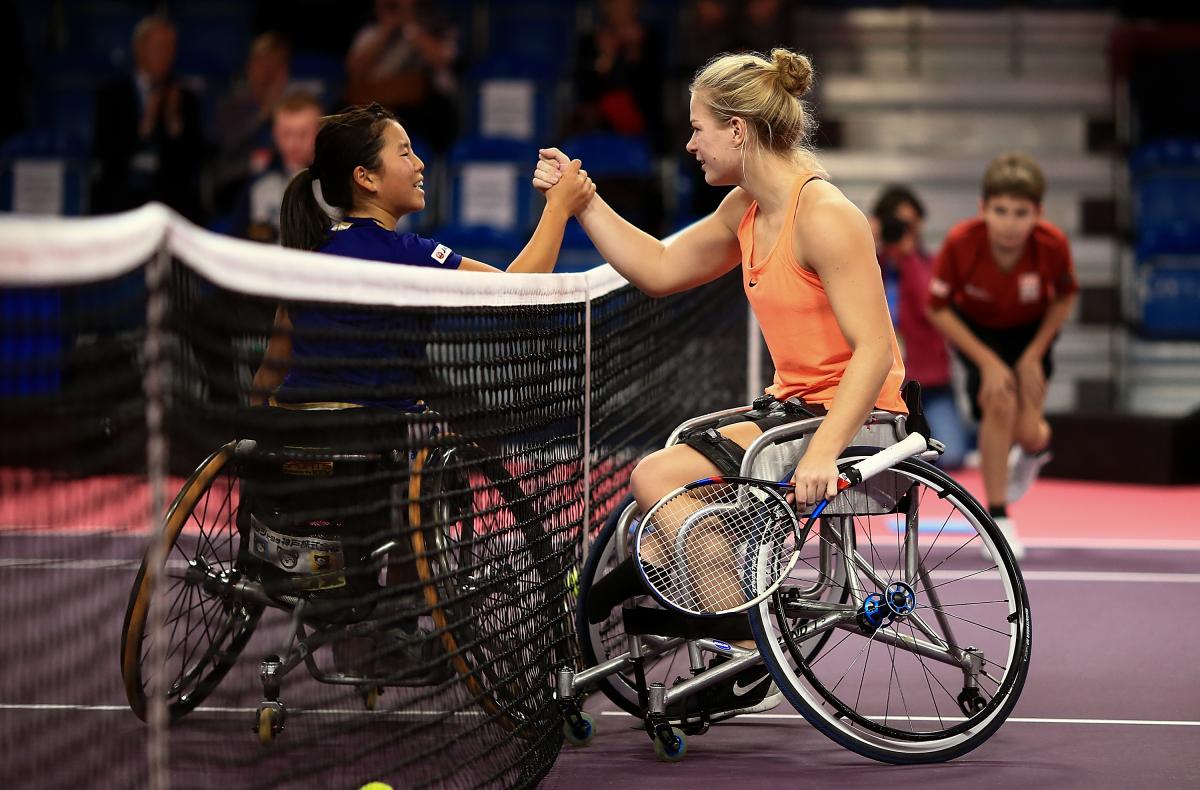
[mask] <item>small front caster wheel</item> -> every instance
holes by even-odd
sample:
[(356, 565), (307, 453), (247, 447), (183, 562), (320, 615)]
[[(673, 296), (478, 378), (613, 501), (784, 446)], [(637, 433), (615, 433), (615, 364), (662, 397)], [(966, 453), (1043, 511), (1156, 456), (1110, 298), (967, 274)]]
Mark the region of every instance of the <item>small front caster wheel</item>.
[(964, 714), (969, 717), (978, 713), (984, 709), (986, 705), (986, 701), (980, 692), (978, 688), (964, 688), (957, 698), (960, 708)]
[(578, 721), (574, 724), (570, 721), (565, 721), (563, 725), (563, 735), (567, 742), (574, 746), (586, 746), (593, 740), (596, 731), (594, 718), (589, 714), (580, 712)]
[(654, 750), (659, 759), (668, 762), (677, 762), (683, 759), (687, 751), (686, 735), (682, 730), (672, 726), (671, 731), (674, 743), (665, 743), (658, 736), (654, 740)]
[(276, 710), (272, 708), (260, 708), (258, 718), (257, 733), (261, 744), (264, 746), (270, 745), (281, 729), (278, 719), (278, 715)]
[(379, 697), (381, 693), (381, 689), (377, 687), (374, 687), (361, 693), (366, 710), (371, 711), (376, 710)]

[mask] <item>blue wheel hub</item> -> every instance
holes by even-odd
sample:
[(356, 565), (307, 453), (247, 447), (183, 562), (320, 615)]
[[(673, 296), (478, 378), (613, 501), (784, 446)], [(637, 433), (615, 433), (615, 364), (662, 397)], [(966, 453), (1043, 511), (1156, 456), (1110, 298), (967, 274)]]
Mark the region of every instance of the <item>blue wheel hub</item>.
[(892, 582), (884, 593), (872, 593), (867, 595), (860, 606), (857, 619), (860, 627), (865, 633), (872, 633), (880, 628), (887, 626), (897, 618), (906, 616), (916, 609), (915, 593), (911, 586), (903, 582)]
[(859, 607), (858, 620), (859, 625), (865, 632), (872, 632), (888, 624), (894, 616), (888, 607), (882, 594), (878, 593), (870, 593)]
[(909, 614), (916, 608), (915, 593), (911, 586), (903, 582), (894, 582), (888, 587), (884, 596), (887, 606), (894, 616), (903, 616)]

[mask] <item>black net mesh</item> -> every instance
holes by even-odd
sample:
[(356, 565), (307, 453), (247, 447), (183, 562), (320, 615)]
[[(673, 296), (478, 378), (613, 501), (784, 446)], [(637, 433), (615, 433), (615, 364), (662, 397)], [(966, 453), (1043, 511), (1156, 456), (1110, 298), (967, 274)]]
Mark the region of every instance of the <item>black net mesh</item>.
[[(550, 769), (561, 745), (561, 721), (553, 699), (553, 667), (576, 657), (570, 579), (579, 562), (585, 524), (595, 530), (626, 491), (631, 467), (684, 419), (745, 400), (745, 312), (736, 277), (669, 299), (652, 300), (626, 286), (586, 299), (493, 307), (467, 289), (458, 306), (398, 307), (341, 300), (300, 301), (219, 285), (179, 258), (164, 263), (147, 300), (146, 269), (83, 286), (0, 289), (4, 307), (0, 468), (4, 692), (0, 734), (7, 755), (4, 785), (66, 786), (105, 776), (105, 786), (246, 787), (355, 787), (374, 778), (405, 787), (533, 786)], [(265, 365), (285, 380), (272, 405), (254, 405), (273, 377), (256, 375), (267, 353), (290, 343), (291, 354)], [(151, 516), (153, 471), (165, 474), (162, 507)], [(161, 698), (172, 723), (161, 740), (152, 725)]]

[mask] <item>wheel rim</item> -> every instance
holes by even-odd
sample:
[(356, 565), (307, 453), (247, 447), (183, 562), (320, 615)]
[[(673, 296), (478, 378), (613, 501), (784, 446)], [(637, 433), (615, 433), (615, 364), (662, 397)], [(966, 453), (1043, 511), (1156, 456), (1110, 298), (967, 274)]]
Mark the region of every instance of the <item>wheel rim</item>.
[[(546, 700), (545, 668), (550, 662), (556, 640), (553, 626), (547, 631), (545, 624), (561, 617), (553, 590), (563, 580), (546, 559), (554, 554), (546, 538), (528, 539), (536, 524), (523, 524), (496, 482), (482, 471), (482, 466), (459, 448), (452, 448), (425, 468), (421, 476), (432, 485), (432, 503), (426, 512), (425, 530), (435, 549), (429, 568), (436, 583), (438, 600), (434, 610), (453, 664), (489, 712), (501, 715), (512, 729), (520, 730), (537, 717)], [(510, 477), (502, 484), (516, 486)]]
[[(246, 644), (261, 613), (261, 608), (219, 594), (224, 582), (236, 577), (241, 538), (236, 524), (240, 481), (232, 458), (232, 443), (210, 457), (187, 482), (168, 512), (161, 539), (168, 542), (165, 569), (160, 573), (153, 572), (144, 561), (132, 594), (122, 646), (122, 661), (128, 701), (140, 717), (145, 715), (147, 693), (154, 676), (149, 660), (154, 638), (147, 628), (150, 595), (159, 594), (165, 609), (165, 689), (170, 712), (175, 718), (193, 709), (216, 687)], [(162, 581), (156, 592), (155, 582)]]
[[(1024, 586), (1006, 548), (1000, 548), (994, 525), (974, 500), (941, 473), (920, 462), (906, 462), (861, 486), (875, 485), (879, 497), (907, 489), (909, 498), (899, 503), (912, 506), (919, 523), (921, 570), (911, 588), (896, 586), (902, 574), (900, 561), (906, 514), (860, 515), (853, 519), (857, 558), (855, 573), (863, 587), (855, 599), (867, 603), (867, 595), (879, 594), (886, 611), (876, 616), (879, 628), (865, 632), (838, 628), (823, 651), (812, 660), (802, 655), (794, 635), (803, 619), (788, 612), (803, 611), (786, 600), (788, 585), (756, 611), (757, 622), (770, 624), (771, 652), (792, 689), (785, 689), (795, 704), (825, 730), (853, 743), (898, 754), (919, 755), (981, 742), (1011, 709), (1023, 683), (1028, 661), (1029, 615)], [(896, 637), (933, 642), (926, 628), (955, 648), (977, 647), (983, 672), (976, 675), (984, 705), (967, 716), (956, 699), (965, 687), (963, 670), (895, 644)], [(806, 544), (792, 586), (801, 586), (819, 574), (814, 548)], [(818, 541), (833, 533), (833, 519), (823, 521)], [(979, 548), (985, 546), (998, 561), (983, 559)]]

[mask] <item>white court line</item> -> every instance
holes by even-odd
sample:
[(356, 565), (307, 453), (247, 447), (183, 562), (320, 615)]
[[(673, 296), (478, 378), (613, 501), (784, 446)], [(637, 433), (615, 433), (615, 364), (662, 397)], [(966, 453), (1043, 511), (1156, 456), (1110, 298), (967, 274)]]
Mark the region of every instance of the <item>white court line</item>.
[[(450, 711), (428, 710), (400, 711), (375, 711), (336, 709), (296, 709), (288, 708), (288, 715), (325, 715), (359, 717), (400, 718), (457, 716), (480, 717), (488, 715), (482, 711)], [(1099, 719), (1071, 718), (1008, 717), (1005, 722), (1021, 723), (1052, 724), (1154, 726), (1200, 726), (1200, 721), (1176, 720)], [(129, 712), (128, 705), (17, 704), (0, 704), (0, 710), (31, 711), (114, 712)], [(258, 709), (253, 707), (202, 707), (194, 710), (190, 715), (203, 714), (254, 714)], [(804, 718), (799, 714), (752, 713), (739, 715), (737, 719), (776, 720), (798, 720)], [(937, 721), (939, 717), (927, 716), (893, 716), (887, 718), (917, 721)], [(618, 716), (637, 718), (623, 711), (600, 711), (601, 716)], [(942, 717), (941, 721), (963, 721), (962, 717)], [(884, 716), (870, 716), (866, 718), (883, 721)]]
[[(430, 710), (394, 711), (375, 711), (340, 709), (318, 709), (288, 708), (287, 715), (324, 715), (352, 717), (405, 718), (443, 717), (449, 716), (462, 717), (482, 717), (488, 715), (483, 711), (452, 711)], [(8, 704), (0, 703), (0, 710), (28, 711), (116, 712), (130, 712), (129, 705), (22, 704)], [(253, 715), (259, 710), (255, 707), (234, 707), (202, 706), (193, 710), (188, 716), (193, 717), (197, 714), (244, 714)]]
[[(1035, 549), (1103, 550), (1124, 551), (1200, 551), (1200, 540), (1172, 539), (1090, 538), (1049, 537), (1044, 538), (1023, 538), (1026, 547)], [(0, 531), (0, 540), (6, 537), (28, 538), (33, 537), (68, 537), (91, 538), (102, 536), (105, 540), (128, 539), (143, 542), (154, 533), (147, 531), (134, 532), (128, 531), (113, 532), (110, 528), (91, 528), (85, 527), (80, 530), (59, 530), (28, 528)], [(1190, 531), (1196, 531), (1197, 527), (1193, 525), (1185, 527)]]
[[(1200, 583), (1200, 573), (1165, 573), (1143, 572), (1023, 570), (1021, 575), (1027, 581), (1087, 582), (1102, 583), (1178, 583), (1195, 584)], [(51, 571), (135, 570), (140, 567), (141, 560), (40, 558), (0, 558), (0, 568)], [(963, 571), (945, 570), (933, 572), (932, 577), (938, 580), (959, 578)], [(999, 579), (999, 572), (992, 571), (974, 574), (962, 581)], [(180, 559), (168, 563), (169, 567), (185, 568), (186, 564)]]
[[(1200, 726), (1200, 721), (1172, 720), (1093, 719), (1069, 718), (1007, 717), (1005, 723), (1066, 724), (1093, 725), (1167, 726)], [(753, 713), (738, 715), (736, 719), (787, 720), (804, 719), (800, 714), (782, 714)], [(902, 719), (916, 721), (939, 721), (938, 717), (930, 716), (890, 716), (887, 718), (895, 720)], [(621, 716), (636, 718), (623, 711), (601, 711), (602, 716)], [(943, 717), (941, 721), (965, 721), (960, 717)], [(869, 716), (865, 718), (883, 721), (884, 716)]]

